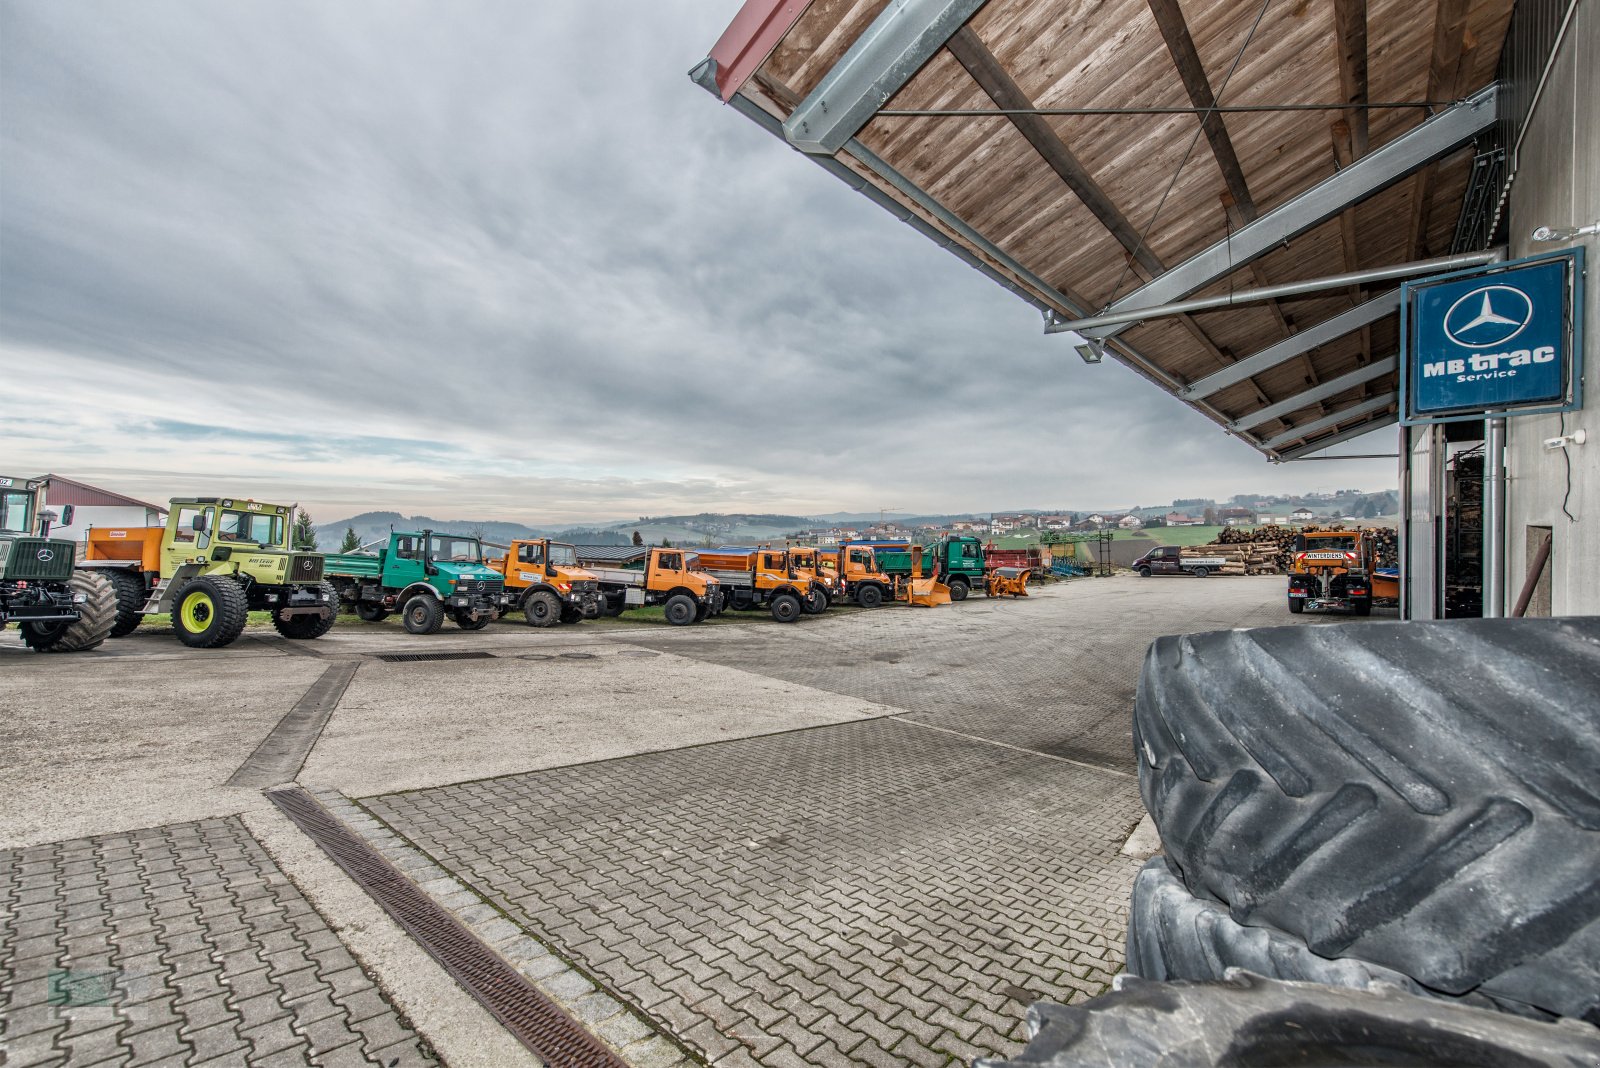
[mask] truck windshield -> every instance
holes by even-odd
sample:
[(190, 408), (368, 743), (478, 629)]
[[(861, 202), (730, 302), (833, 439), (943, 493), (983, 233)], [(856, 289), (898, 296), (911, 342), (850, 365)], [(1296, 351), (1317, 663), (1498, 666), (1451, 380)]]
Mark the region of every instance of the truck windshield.
[(251, 543), (261, 546), (276, 546), (282, 544), (284, 521), (281, 515), (231, 510), (223, 510), (220, 514), (217, 529), (219, 541)]
[(1306, 550), (1311, 551), (1345, 551), (1357, 549), (1357, 535), (1326, 536), (1306, 535)]
[(552, 543), (549, 547), (549, 562), (553, 565), (561, 567), (577, 567), (577, 560), (575, 550), (571, 545), (556, 544)]
[(20, 492), (0, 492), (0, 531), (25, 534), (30, 531), (31, 509), (31, 494)]
[(475, 563), (480, 563), (482, 558), (480, 543), (476, 539), (469, 537), (437, 536), (430, 538), (430, 552), (432, 559), (437, 561)]

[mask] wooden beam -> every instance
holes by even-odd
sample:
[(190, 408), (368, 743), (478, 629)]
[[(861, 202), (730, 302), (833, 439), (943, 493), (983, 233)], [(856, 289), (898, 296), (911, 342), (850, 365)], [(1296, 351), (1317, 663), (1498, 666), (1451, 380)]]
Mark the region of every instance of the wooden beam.
[[(1335, 44), (1343, 103), (1366, 105), (1369, 101), (1367, 41), (1367, 0), (1334, 0)], [(1364, 110), (1353, 110), (1346, 113), (1354, 156), (1358, 158), (1367, 153), (1369, 132), (1368, 113)]]
[[(1354, 126), (1342, 119), (1332, 124), (1330, 131), (1335, 161), (1340, 168), (1348, 166), (1355, 160)], [(1356, 207), (1350, 207), (1338, 217), (1346, 270), (1353, 272), (1359, 269), (1360, 260), (1358, 251), (1355, 218)], [(1361, 326), (1360, 335), (1362, 348), (1359, 358), (1360, 365), (1365, 366), (1371, 362), (1371, 328), (1370, 324)], [(1351, 286), (1347, 291), (1354, 306), (1363, 303), (1366, 297), (1360, 286)]]
[(1211, 110), (1217, 103), (1201, 60), (1177, 0), (1148, 0), (1149, 6), (1166, 43), (1181, 80), (1194, 106), (1202, 111), (1201, 124), (1228, 191), (1246, 221), (1254, 220), (1257, 212), (1244, 175), (1221, 114)]
[[(1460, 93), (1465, 66), (1462, 58), (1477, 44), (1465, 26), (1470, 0), (1437, 0), (1432, 52), (1425, 100), (1455, 99)], [(1412, 200), (1407, 251), (1414, 259), (1427, 256), (1427, 235), (1430, 227), (1434, 185), (1439, 164), (1433, 163), (1419, 171), (1412, 185)]]
[[(1058, 136), (1045, 118), (1037, 115), (1010, 115), (1011, 122), (1084, 204), (1138, 263), (1155, 275), (1165, 270), (1163, 264), (1141, 241), (1138, 233)], [(1009, 110), (1029, 110), (1035, 106), (969, 26), (964, 26), (947, 41), (948, 49), (999, 108)]]

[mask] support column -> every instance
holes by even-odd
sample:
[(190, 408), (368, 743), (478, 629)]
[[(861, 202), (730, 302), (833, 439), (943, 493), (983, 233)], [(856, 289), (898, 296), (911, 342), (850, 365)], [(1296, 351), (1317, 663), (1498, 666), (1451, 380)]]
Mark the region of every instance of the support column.
[(1484, 618), (1502, 618), (1505, 612), (1506, 540), (1506, 471), (1505, 462), (1506, 418), (1486, 419), (1487, 427), (1484, 464), (1484, 533), (1482, 610)]

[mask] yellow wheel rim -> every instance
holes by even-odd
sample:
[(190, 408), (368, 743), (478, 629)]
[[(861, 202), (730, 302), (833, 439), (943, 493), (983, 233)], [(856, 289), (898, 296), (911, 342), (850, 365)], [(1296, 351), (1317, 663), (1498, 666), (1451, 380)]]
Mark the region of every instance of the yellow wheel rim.
[(203, 632), (210, 624), (214, 616), (214, 605), (212, 599), (208, 594), (198, 591), (184, 598), (180, 612), (181, 621), (186, 630), (195, 633)]

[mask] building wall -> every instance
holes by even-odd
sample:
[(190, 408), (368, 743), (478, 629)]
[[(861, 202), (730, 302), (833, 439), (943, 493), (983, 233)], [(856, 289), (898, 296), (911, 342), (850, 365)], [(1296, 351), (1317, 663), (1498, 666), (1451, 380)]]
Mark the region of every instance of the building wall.
[[(1600, 244), (1593, 236), (1583, 239), (1589, 275), (1586, 280), (1585, 405), (1581, 411), (1559, 416), (1531, 416), (1508, 419), (1507, 454), (1507, 615), (1514, 604), (1546, 527), (1553, 534), (1553, 548), (1545, 586), (1530, 606), (1529, 614), (1600, 615), (1600, 585), (1594, 569), (1600, 558), (1600, 346)], [(1573, 242), (1534, 244), (1529, 236), (1536, 226), (1582, 226), (1600, 220), (1600, 77), (1600, 1), (1580, 0), (1542, 95), (1530, 117), (1509, 202), (1510, 250), (1514, 258), (1572, 246)], [(1545, 450), (1543, 441), (1581, 428), (1587, 432), (1588, 443), (1563, 450)], [(1567, 461), (1571, 461), (1570, 496), (1568, 492)]]
[[(83, 542), (89, 527), (123, 526), (132, 527), (155, 525), (164, 521), (164, 514), (138, 506), (74, 505), (74, 523), (69, 527), (58, 525), (52, 529), (52, 535)], [(52, 499), (48, 505), (59, 514), (62, 506)]]

